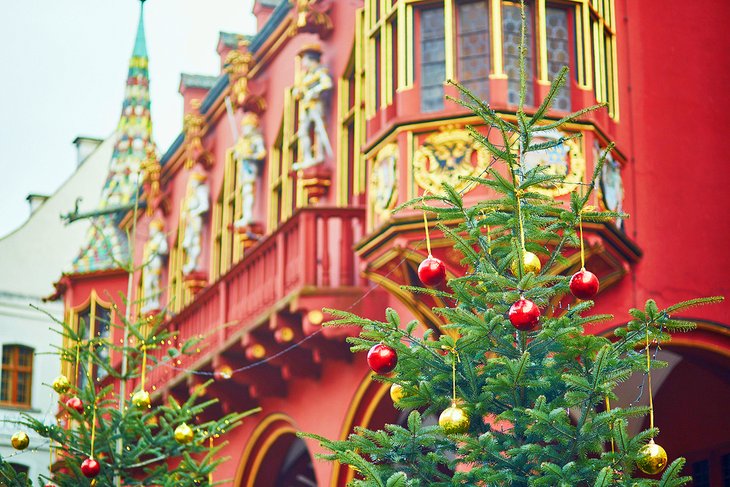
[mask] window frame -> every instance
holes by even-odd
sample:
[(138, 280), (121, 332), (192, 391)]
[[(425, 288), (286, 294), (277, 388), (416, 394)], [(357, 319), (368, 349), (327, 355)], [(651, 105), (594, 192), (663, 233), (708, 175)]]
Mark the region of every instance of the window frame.
[[(67, 321), (77, 334), (81, 335), (80, 326), (80, 317), (88, 310), (89, 314), (88, 323), (88, 338), (79, 342), (73, 342), (65, 337), (64, 340), (64, 348), (75, 351), (77, 346), (80, 348), (86, 347), (92, 338), (96, 336), (97, 332), (96, 328), (98, 312), (97, 314), (97, 308), (101, 308), (108, 311), (109, 317), (107, 342), (111, 343), (113, 336), (113, 324), (116, 319), (117, 308), (114, 303), (101, 299), (96, 290), (93, 288), (86, 301), (70, 309)], [(65, 362), (63, 368), (64, 375), (71, 378), (73, 384), (78, 386), (78, 378), (77, 371), (74, 369), (76, 356), (72, 353), (65, 357)], [(98, 377), (98, 367), (93, 363), (93, 359), (90, 356), (86, 364), (86, 369), (95, 382), (103, 378)], [(78, 374), (83, 373), (79, 364)]]
[[(9, 373), (9, 400), (0, 401), (0, 406), (16, 408), (24, 408), (28, 409), (32, 407), (32, 399), (33, 369), (35, 354), (35, 349), (29, 346), (21, 344), (4, 344), (2, 347), (2, 360), (1, 369), (2, 378)], [(18, 401), (18, 378), (19, 374), (28, 374), (27, 389), (27, 401)], [(26, 351), (30, 353), (30, 366), (20, 366), (20, 354), (21, 350)], [(9, 363), (5, 364), (5, 358), (7, 353), (12, 353)]]

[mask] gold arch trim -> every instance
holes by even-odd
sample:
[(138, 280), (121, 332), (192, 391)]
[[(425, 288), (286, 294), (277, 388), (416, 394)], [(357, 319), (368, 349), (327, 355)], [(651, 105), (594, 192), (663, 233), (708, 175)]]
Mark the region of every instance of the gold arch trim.
[[(360, 384), (351, 402), (343, 423), (339, 438), (341, 440), (345, 440), (352, 430), (354, 426), (354, 420), (358, 411), (364, 410), (362, 417), (361, 426), (367, 427), (377, 407), (380, 403), (383, 397), (389, 391), (389, 383), (383, 383), (376, 385), (377, 389), (370, 400), (365, 405), (361, 404), (364, 397), (370, 388), (376, 383), (372, 380), (373, 374), (369, 371), (366, 376)], [(338, 461), (333, 469), (330, 484), (331, 487), (338, 487), (340, 476), (341, 465)], [(348, 468), (345, 483), (350, 482), (354, 477), (354, 472), (352, 468)]]
[(288, 433), (296, 434), (296, 429), (292, 426), (293, 422), (291, 417), (282, 413), (274, 413), (263, 419), (256, 427), (247, 442), (239, 463), (235, 478), (234, 485), (239, 487), (244, 479), (244, 475), (249, 464), (249, 460), (255, 447), (259, 448), (259, 440), (264, 433), (266, 433), (270, 426), (278, 421), (285, 423), (275, 428), (266, 440), (264, 440), (250, 464), (250, 470), (246, 487), (252, 486), (258, 472), (265, 456), (273, 443), (281, 436)]

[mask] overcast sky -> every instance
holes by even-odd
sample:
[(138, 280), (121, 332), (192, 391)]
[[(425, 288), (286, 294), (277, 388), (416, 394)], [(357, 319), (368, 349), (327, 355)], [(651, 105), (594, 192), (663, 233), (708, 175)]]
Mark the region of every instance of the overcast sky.
[[(0, 238), (23, 223), (30, 213), (25, 198), (28, 193), (50, 194), (73, 172), (76, 162), (75, 150), (71, 140), (80, 135), (105, 138), (112, 133), (119, 119), (129, 59), (132, 51), (139, 13), (139, 0), (1, 0), (3, 13), (0, 19), (0, 144)], [(164, 152), (182, 129), (182, 101), (178, 91), (180, 72), (218, 75), (219, 59), (215, 49), (219, 31), (250, 33), (255, 32), (255, 20), (251, 13), (253, 0), (148, 0), (145, 4), (145, 24), (150, 66), (153, 135), (160, 150)]]

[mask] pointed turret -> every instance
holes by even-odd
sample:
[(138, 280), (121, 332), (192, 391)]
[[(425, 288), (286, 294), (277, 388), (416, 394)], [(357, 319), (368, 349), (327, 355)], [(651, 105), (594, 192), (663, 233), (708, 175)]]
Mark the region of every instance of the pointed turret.
[(140, 166), (147, 156), (148, 148), (152, 146), (152, 127), (150, 110), (148, 61), (144, 25), (144, 0), (141, 0), (140, 15), (135, 42), (130, 61), (122, 111), (115, 135), (117, 139), (110, 163), (108, 176), (102, 191), (101, 201), (98, 210), (107, 214), (95, 217), (87, 238), (87, 243), (73, 263), (73, 272), (90, 272), (118, 268), (127, 261), (129, 252), (126, 234), (118, 226), (121, 218), (134, 202), (137, 186), (141, 183)]

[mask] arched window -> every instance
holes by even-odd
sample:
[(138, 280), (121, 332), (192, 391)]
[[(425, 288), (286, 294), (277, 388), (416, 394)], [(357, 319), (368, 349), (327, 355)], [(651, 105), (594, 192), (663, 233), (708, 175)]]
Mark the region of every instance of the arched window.
[(33, 362), (33, 358), (34, 352), (32, 348), (21, 345), (3, 345), (2, 350), (2, 371), (0, 377), (0, 404), (12, 406), (31, 407), (31, 397)]

